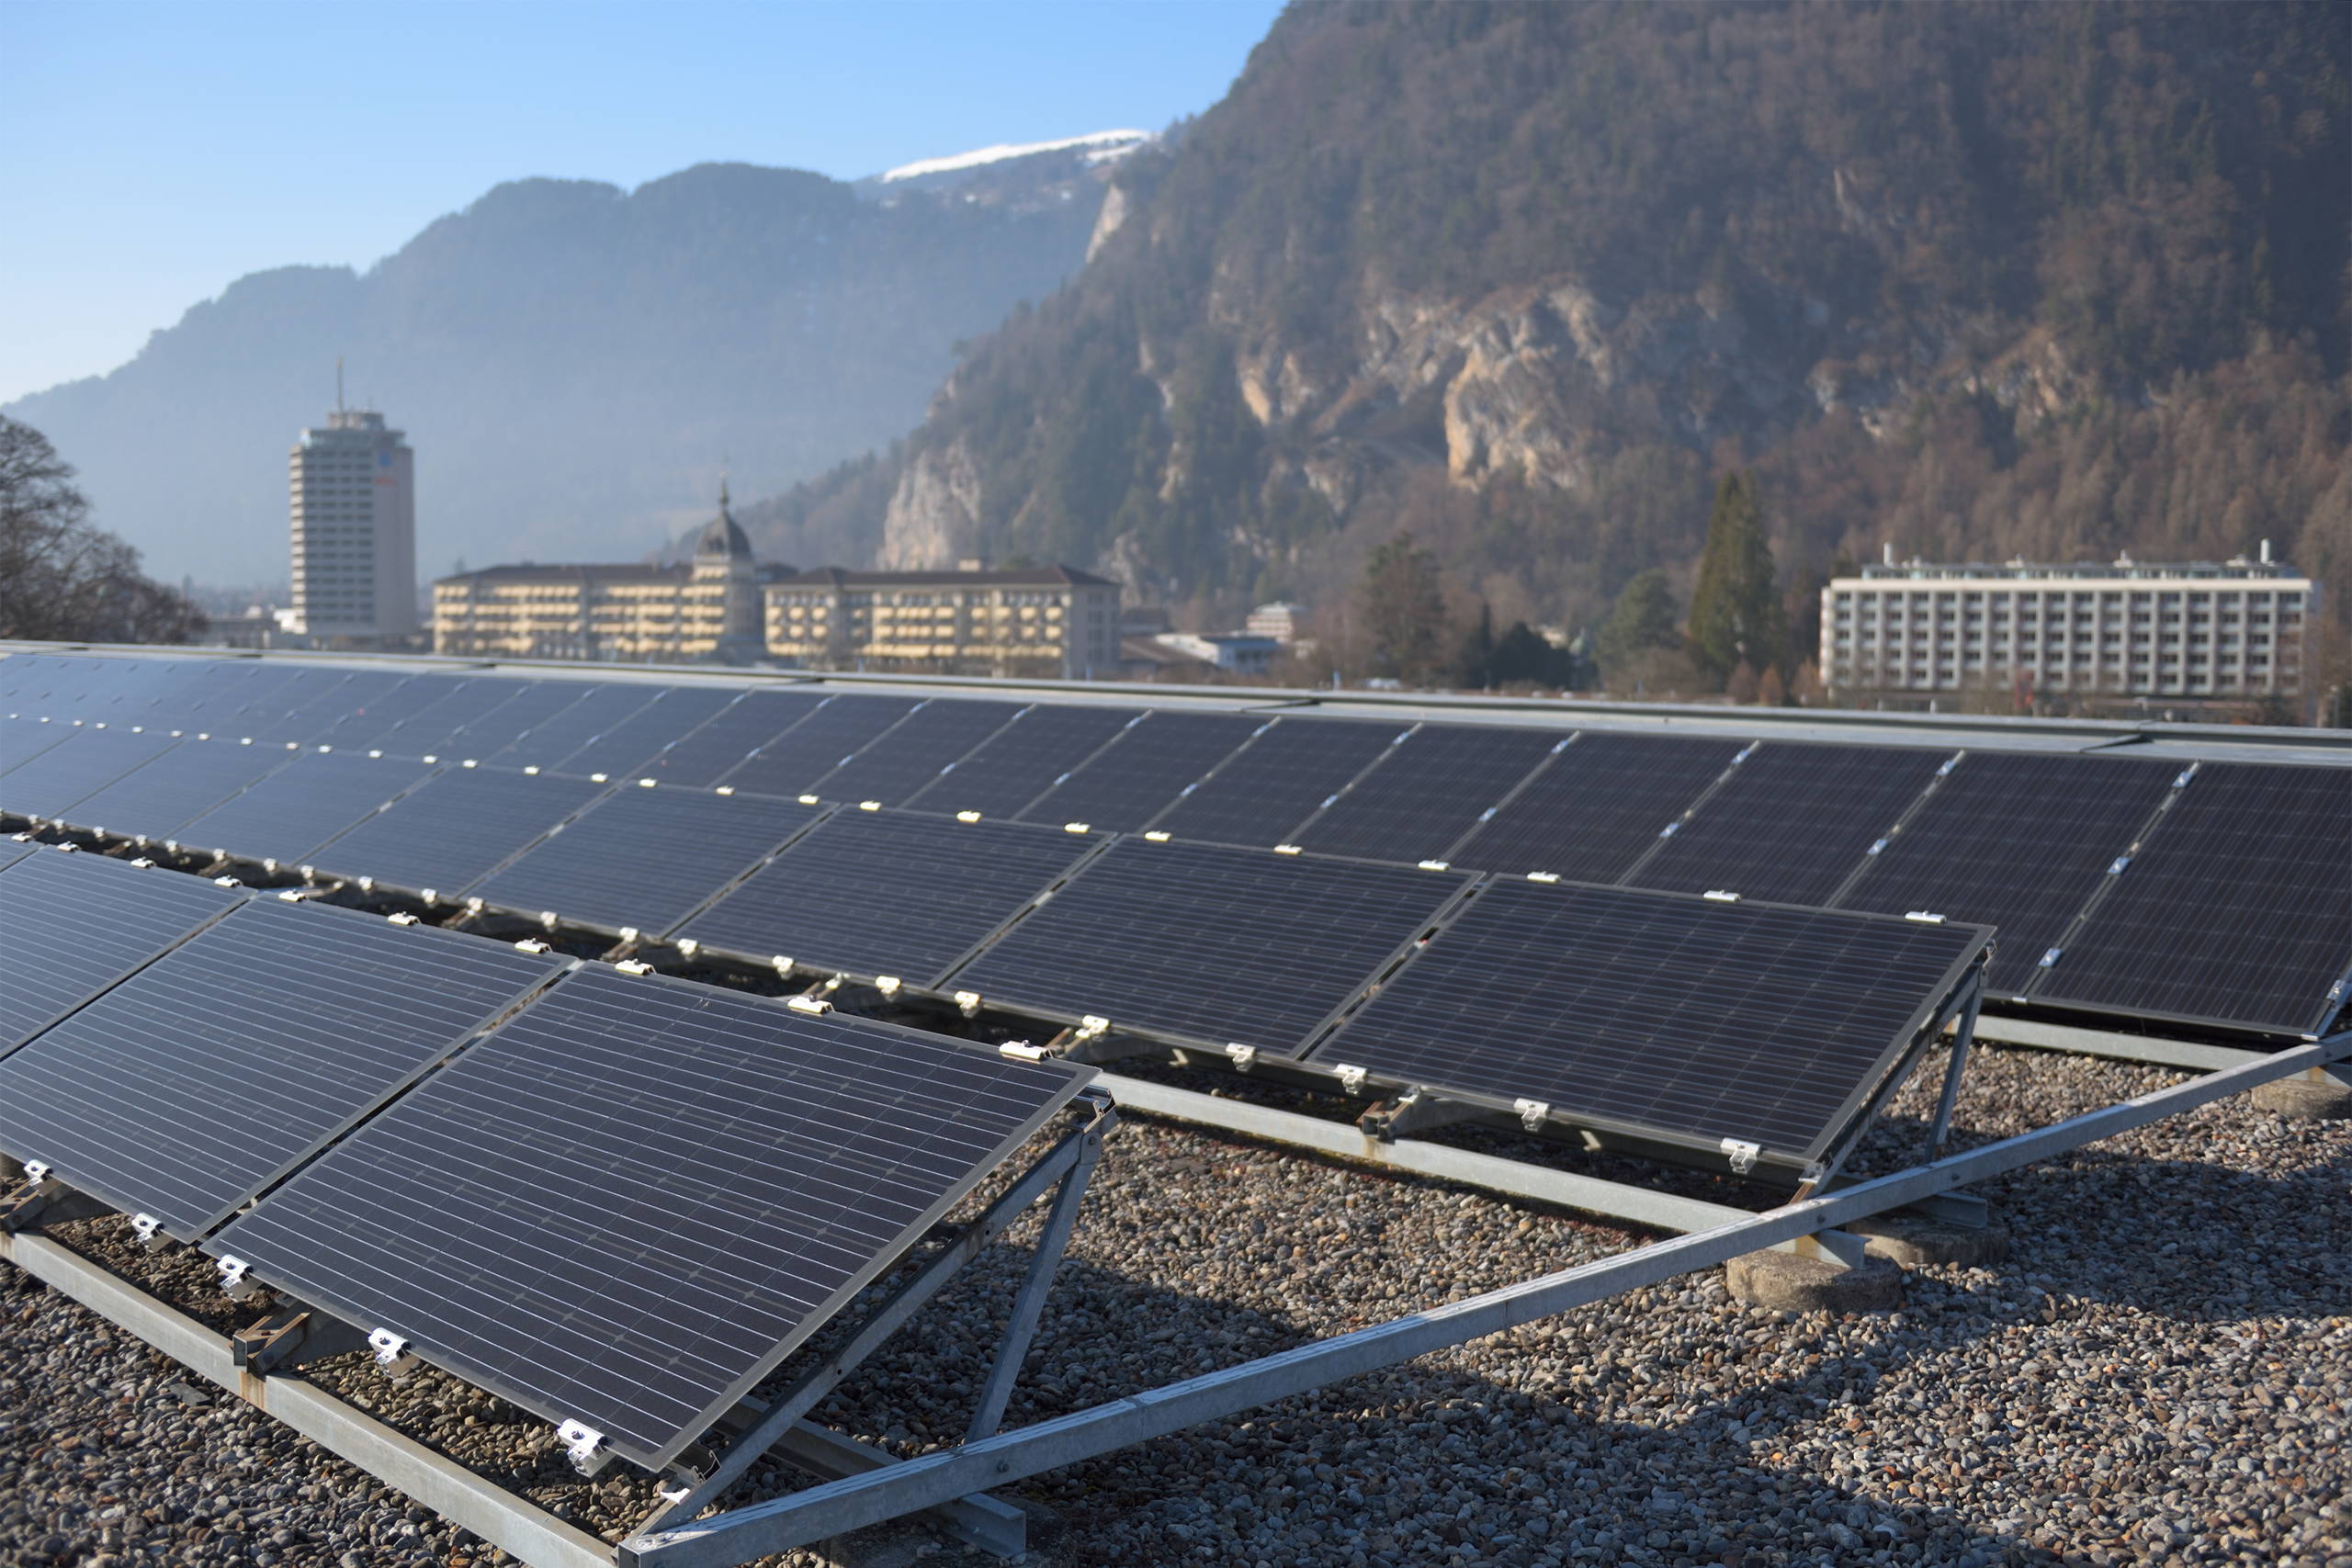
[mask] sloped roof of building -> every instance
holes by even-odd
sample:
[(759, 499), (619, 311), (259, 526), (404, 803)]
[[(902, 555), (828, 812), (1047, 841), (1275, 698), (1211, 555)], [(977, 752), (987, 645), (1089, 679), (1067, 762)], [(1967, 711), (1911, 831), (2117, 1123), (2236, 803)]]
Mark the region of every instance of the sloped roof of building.
[(823, 567), (777, 579), (778, 586), (883, 587), (967, 586), (1114, 586), (1112, 580), (1063, 565), (1036, 568), (1014, 568), (969, 570), (946, 570), (924, 571), (867, 571)]
[(691, 567), (685, 564), (606, 563), (538, 564), (526, 562), (486, 568), (434, 580), (435, 588), (445, 584), (468, 584), (482, 587), (533, 584), (593, 584), (598, 582), (686, 581), (691, 577)]

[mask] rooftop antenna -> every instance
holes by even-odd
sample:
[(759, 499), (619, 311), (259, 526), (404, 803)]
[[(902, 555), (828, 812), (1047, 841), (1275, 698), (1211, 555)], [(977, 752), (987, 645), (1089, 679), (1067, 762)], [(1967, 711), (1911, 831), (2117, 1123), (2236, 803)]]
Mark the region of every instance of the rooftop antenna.
[(345, 410), (344, 360), (342, 356), (338, 356), (336, 363), (337, 389), (336, 412), (341, 415)]

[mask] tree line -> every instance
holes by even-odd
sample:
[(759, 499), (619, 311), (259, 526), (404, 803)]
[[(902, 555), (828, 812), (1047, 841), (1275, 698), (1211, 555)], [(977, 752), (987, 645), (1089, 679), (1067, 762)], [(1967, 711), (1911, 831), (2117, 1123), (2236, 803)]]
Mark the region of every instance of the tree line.
[(0, 415), (0, 637), (40, 640), (159, 643), (185, 642), (205, 627), (205, 616), (186, 595), (141, 573), (137, 550), (90, 522), (88, 502), (72, 482), (75, 471), (37, 429)]

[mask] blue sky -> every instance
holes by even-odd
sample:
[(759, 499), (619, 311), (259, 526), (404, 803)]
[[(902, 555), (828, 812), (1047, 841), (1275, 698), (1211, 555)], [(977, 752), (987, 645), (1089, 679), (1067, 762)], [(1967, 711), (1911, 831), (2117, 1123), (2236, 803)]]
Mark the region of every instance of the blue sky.
[(121, 364), (156, 330), (246, 272), (293, 263), (370, 264), (500, 180), (536, 175), (597, 178), (629, 186), (699, 162), (732, 159), (856, 177), (933, 154), (1120, 127), (1158, 129), (1219, 98), (1280, 8), (1274, 0), (876, 0), (860, 4), (413, 0), (409, 3), (136, 4), (119, 0), (0, 1), (0, 401)]

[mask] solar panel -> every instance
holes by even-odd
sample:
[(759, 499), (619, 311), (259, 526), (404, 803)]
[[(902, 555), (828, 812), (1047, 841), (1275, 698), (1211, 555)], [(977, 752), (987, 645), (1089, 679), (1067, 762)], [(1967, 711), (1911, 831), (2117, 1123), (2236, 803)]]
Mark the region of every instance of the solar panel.
[(1768, 743), (1758, 749), (1626, 879), (1634, 886), (1679, 892), (1734, 891), (1750, 899), (1820, 906), (1827, 903), (1862, 865), (1871, 846), (1885, 837), (1949, 760), (1951, 752), (1921, 749)]
[(1314, 811), (1383, 755), (1401, 733), (1395, 725), (1283, 718), (1272, 725), (1150, 823), (1149, 828), (1182, 838), (1248, 846), (1271, 846), (1281, 842)]
[(433, 773), (432, 768), (413, 760), (371, 759), (363, 754), (308, 751), (292, 754), (288, 764), (173, 831), (166, 841), (175, 850), (207, 851), (279, 866), (300, 866), (322, 845)]
[(1286, 1055), (1302, 1050), (1317, 1028), (1421, 931), (1470, 880), (1464, 875), (1204, 845), (1123, 839), (1087, 863), (1075, 878), (952, 976), (956, 987), (978, 992), (991, 1004), (1073, 1021), (1089, 1015), (1106, 1017), (1122, 1029), (1216, 1045), (1239, 1043)]
[(865, 1020), (803, 1014), (768, 1000), (592, 966), (574, 975), (288, 1181), (207, 1247), (248, 1262), (254, 1276), (354, 1323), (401, 1336), (413, 1354), (551, 1420), (580, 1420), (622, 1457), (657, 1470), (702, 1433), (1069, 1100), (1090, 1075), (1065, 1063), (1029, 1063)]
[(1311, 1055), (1319, 1064), (1364, 1067), (1377, 1077), (1510, 1106), (1528, 1100), (1588, 1125), (1639, 1129), (1711, 1148), (1730, 1138), (1808, 1163), (1825, 1154), (1965, 972), (1991, 934), (1981, 928), (1597, 886), (1495, 881)]
[(1369, 772), (1329, 801), (1290, 836), (1295, 842), (1314, 852), (1412, 863), (1441, 858), (1554, 750), (1561, 737), (1546, 730), (1424, 724), (1389, 751)]
[(611, 787), (599, 783), (553, 773), (531, 774), (486, 767), (447, 769), (315, 851), (306, 863), (333, 874), (367, 880), (375, 885), (453, 899)]
[(511, 768), (548, 768), (574, 753), (645, 706), (669, 688), (639, 682), (594, 686), (550, 717), (525, 731), (520, 738), (487, 758), (475, 759)]
[(0, 787), (5, 787), (5, 776), (80, 731), (69, 723), (45, 722), (38, 716), (22, 716), (10, 718), (0, 718)]
[(1680, 816), (1743, 750), (1736, 741), (1583, 732), (1449, 855), (1454, 863), (1506, 874), (1542, 873), (1572, 881), (1615, 883), (1653, 844), (1661, 831)]
[(243, 744), (233, 740), (190, 739), (67, 807), (60, 816), (77, 827), (121, 837), (158, 840), (288, 762), (289, 754), (280, 749)]
[(948, 813), (973, 810), (991, 818), (1014, 817), (1067, 773), (1119, 735), (1127, 723), (1139, 716), (1136, 709), (1070, 705), (1037, 705), (1025, 709), (1012, 722), (906, 801), (913, 808)]
[(2035, 1000), (2308, 1034), (2317, 1033), (2345, 1000), (2346, 973), (2352, 973), (2352, 767), (2203, 763), (2130, 863), (2091, 911), (2031, 997)]
[(527, 733), (548, 723), (596, 688), (586, 682), (545, 678), (526, 683), (523, 692), (435, 739), (428, 750), (438, 761), (480, 761), (520, 740)]
[(938, 777), (943, 770), (974, 750), (1004, 726), (1019, 709), (1014, 704), (934, 698), (925, 702), (842, 764), (812, 784), (810, 791), (828, 800), (854, 804), (871, 800), (896, 807)]
[(616, 932), (627, 927), (654, 937), (662, 935), (817, 817), (818, 807), (765, 796), (730, 795), (671, 787), (622, 786), (493, 874), (474, 892), (486, 904), (528, 915), (554, 914), (565, 921)]
[(740, 791), (789, 797), (808, 793), (816, 780), (836, 768), (905, 716), (916, 705), (915, 699), (842, 694), (829, 698), (808, 716), (778, 736), (724, 776), (722, 784)]
[(409, 757), (438, 756), (448, 739), (473, 722), (536, 686), (534, 682), (508, 679), (471, 678), (458, 682), (445, 696), (423, 710), (393, 726), (373, 743), (372, 748), (394, 755)]
[(716, 785), (724, 775), (757, 750), (813, 712), (823, 700), (820, 694), (802, 692), (752, 692), (649, 761), (642, 771), (667, 784), (698, 788)]
[(699, 686), (671, 689), (561, 760), (548, 766), (548, 771), (577, 775), (635, 778), (645, 772), (648, 761), (667, 746), (685, 737), (731, 703), (734, 693)]
[(406, 678), (377, 671), (345, 671), (327, 670), (316, 672), (326, 679), (321, 683), (309, 682), (290, 698), (287, 706), (275, 716), (255, 712), (237, 732), (260, 743), (305, 745), (313, 743), (349, 715), (363, 711), (379, 698), (397, 688)]
[(1018, 815), (1020, 820), (1055, 824), (1081, 823), (1114, 831), (1137, 831), (1172, 802), (1185, 786), (1201, 778), (1254, 734), (1260, 721), (1236, 716), (1152, 710), (1123, 732), (1115, 740), (1072, 768), (1066, 776)]
[(1050, 884), (1099, 840), (1053, 828), (852, 808), (827, 820), (690, 923), (682, 934), (713, 950), (760, 962), (784, 956), (808, 969), (840, 971), (862, 976), (893, 976), (924, 988)]
[(179, 744), (172, 736), (163, 730), (86, 727), (0, 776), (0, 811), (25, 817), (56, 818), (79, 800)]
[(2037, 975), (2041, 954), (2060, 942), (2115, 859), (2126, 853), (2170, 788), (2179, 768), (2171, 763), (2062, 754), (1972, 750), (1876, 857), (1840, 907), (1897, 915), (1921, 910), (1999, 929), (1998, 943), (1986, 976), (1995, 994), (2019, 994)]
[(153, 1216), (166, 1235), (191, 1242), (226, 1219), (243, 1202), (368, 1112), (554, 974), (565, 961), (431, 926), (402, 927), (355, 911), (259, 900), (243, 906), (0, 1062), (0, 1149), (50, 1166), (60, 1179), (126, 1213)]
[(361, 705), (352, 709), (317, 736), (315, 744), (339, 750), (361, 750), (379, 748), (382, 739), (403, 722), (421, 714), (454, 693), (463, 682), (448, 676), (413, 675), (388, 690), (371, 694)]
[[(7, 940), (6, 984), (0, 986), (0, 1054), (12, 1050), (44, 1027), (241, 902), (247, 895), (202, 879), (128, 864), (98, 855), (52, 850), (17, 858), (0, 872), (0, 930)], [(27, 848), (12, 842), (0, 846), (12, 851)]]
[(37, 840), (27, 838), (0, 839), (0, 871), (9, 866), (47, 846)]

